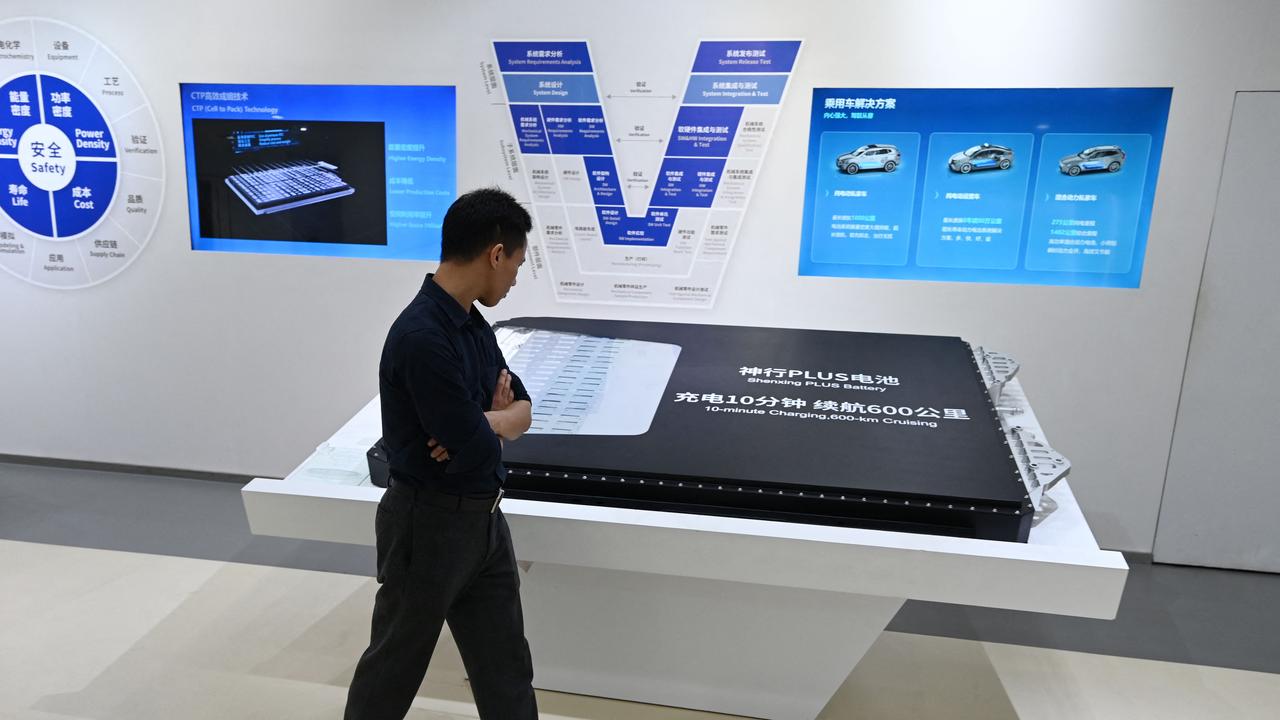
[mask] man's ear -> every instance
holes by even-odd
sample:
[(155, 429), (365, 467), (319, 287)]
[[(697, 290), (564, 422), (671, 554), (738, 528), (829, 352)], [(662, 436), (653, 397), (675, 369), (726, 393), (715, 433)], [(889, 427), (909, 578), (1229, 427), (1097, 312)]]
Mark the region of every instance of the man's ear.
[(492, 246), (489, 251), (489, 259), (491, 268), (496, 269), (504, 255), (505, 249), (503, 243), (499, 243)]

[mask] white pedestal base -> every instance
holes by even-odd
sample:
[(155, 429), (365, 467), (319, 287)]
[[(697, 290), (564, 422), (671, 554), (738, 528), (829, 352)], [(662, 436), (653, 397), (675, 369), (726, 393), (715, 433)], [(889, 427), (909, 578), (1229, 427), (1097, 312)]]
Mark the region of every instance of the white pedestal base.
[(534, 657), (536, 688), (777, 720), (814, 720), (899, 609), (904, 599), (808, 590), (541, 563), (535, 563), (523, 577), (522, 594), (527, 634)]

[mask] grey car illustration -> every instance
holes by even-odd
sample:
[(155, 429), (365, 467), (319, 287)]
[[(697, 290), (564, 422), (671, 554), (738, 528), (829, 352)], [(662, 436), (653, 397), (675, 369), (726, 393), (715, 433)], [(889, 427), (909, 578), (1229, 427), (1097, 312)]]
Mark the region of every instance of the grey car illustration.
[(1007, 170), (1013, 166), (1014, 151), (1010, 147), (988, 143), (983, 143), (954, 154), (949, 159), (948, 166), (953, 172), (967, 174), (975, 170), (987, 170), (992, 169)]
[(847, 153), (840, 155), (836, 160), (837, 169), (847, 174), (855, 174), (864, 170), (882, 170), (886, 172), (893, 172), (901, 164), (901, 153), (895, 145), (867, 144)]
[(1086, 148), (1078, 153), (1064, 157), (1059, 162), (1060, 171), (1070, 176), (1077, 176), (1084, 172), (1106, 171), (1111, 173), (1118, 172), (1122, 167), (1126, 157), (1124, 150), (1114, 145), (1104, 145)]

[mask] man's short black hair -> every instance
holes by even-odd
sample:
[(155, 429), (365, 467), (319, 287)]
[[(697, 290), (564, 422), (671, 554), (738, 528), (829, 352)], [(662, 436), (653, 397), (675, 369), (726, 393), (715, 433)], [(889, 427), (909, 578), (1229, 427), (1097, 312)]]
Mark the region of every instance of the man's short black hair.
[(495, 244), (502, 243), (508, 257), (526, 245), (526, 234), (532, 230), (531, 216), (510, 194), (496, 187), (473, 190), (458, 197), (448, 210), (442, 223), (442, 238), (441, 261), (467, 262), (483, 254)]

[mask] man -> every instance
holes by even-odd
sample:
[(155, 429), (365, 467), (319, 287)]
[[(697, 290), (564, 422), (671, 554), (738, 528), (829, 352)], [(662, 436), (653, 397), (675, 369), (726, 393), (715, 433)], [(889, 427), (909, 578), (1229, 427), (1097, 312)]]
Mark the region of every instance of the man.
[(465, 665), (481, 719), (518, 720), (537, 717), (529, 649), (524, 635), (517, 566), (508, 527), (499, 506), (506, 471), (501, 461), (502, 442), (517, 439), (531, 424), (531, 401), (520, 379), (509, 371), (492, 330), (473, 303), (491, 307), (507, 296), (524, 258), (531, 217), (509, 194), (497, 189), (479, 189), (457, 198), (443, 219), (441, 262), (435, 275), (428, 274), (419, 293), (393, 323), (383, 350), (379, 373), (384, 441), (388, 449), (392, 479), (376, 513), (378, 591), (372, 615), (371, 643), (358, 663), (348, 695), (346, 720), (403, 719), (422, 681), (444, 621), (448, 623)]

